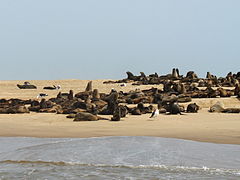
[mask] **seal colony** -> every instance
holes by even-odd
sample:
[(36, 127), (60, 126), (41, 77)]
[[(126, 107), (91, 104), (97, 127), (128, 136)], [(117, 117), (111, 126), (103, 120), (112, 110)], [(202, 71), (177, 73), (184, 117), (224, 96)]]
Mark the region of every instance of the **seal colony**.
[[(34, 112), (41, 113), (43, 112), (48, 113), (67, 114), (67, 118), (73, 118), (73, 121), (93, 121), (102, 120), (119, 121), (127, 115), (140, 115), (148, 113), (152, 117), (156, 117), (158, 113), (167, 114), (176, 114), (197, 113), (201, 107), (197, 104), (191, 102), (193, 98), (212, 98), (221, 97), (221, 98), (233, 96), (240, 99), (240, 88), (239, 84), (240, 80), (240, 72), (234, 74), (230, 72), (226, 77), (217, 77), (208, 72), (207, 73), (206, 78), (198, 78), (197, 74), (193, 71), (187, 72), (186, 76), (180, 75), (178, 69), (174, 68), (170, 74), (159, 76), (157, 73), (146, 76), (142, 71), (139, 76), (135, 76), (131, 72), (127, 72), (127, 78), (115, 81), (105, 81), (104, 84), (118, 83), (123, 89), (130, 83), (134, 86), (162, 84), (164, 88), (151, 88), (140, 90), (139, 88), (126, 92), (113, 89), (108, 93), (102, 93), (97, 89), (93, 89), (93, 85), (92, 80), (88, 82), (85, 90), (74, 94), (73, 90), (69, 90), (69, 92), (61, 92), (57, 86), (50, 87), (48, 86), (42, 89), (58, 90), (57, 97), (46, 99), (46, 96), (38, 96), (42, 99), (32, 99), (24, 100), (15, 98), (7, 99), (0, 99), (0, 113), (4, 114), (25, 113)], [(222, 105), (217, 104), (209, 108), (209, 112), (236, 113), (240, 113), (240, 108), (226, 108)], [(26, 81), (21, 89), (32, 89), (28, 87), (37, 87)], [(112, 115), (112, 117), (108, 119), (100, 116), (103, 115)], [(188, 103), (187, 107), (183, 107), (182, 103)]]

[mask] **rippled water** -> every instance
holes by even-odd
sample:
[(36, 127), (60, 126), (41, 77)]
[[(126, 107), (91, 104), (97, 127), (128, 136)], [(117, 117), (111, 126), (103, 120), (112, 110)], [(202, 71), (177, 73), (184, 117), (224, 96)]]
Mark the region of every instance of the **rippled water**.
[(184, 140), (155, 137), (112, 137), (90, 138), (17, 138), (0, 138), (0, 179), (59, 179), (57, 180), (66, 179), (131, 179), (223, 179), (240, 179), (240, 145), (232, 145), (205, 143)]

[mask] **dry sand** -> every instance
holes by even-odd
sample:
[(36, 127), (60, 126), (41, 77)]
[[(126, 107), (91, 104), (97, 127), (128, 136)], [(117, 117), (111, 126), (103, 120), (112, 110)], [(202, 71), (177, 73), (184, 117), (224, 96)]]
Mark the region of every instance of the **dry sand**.
[[(196, 99), (193, 100), (203, 108), (197, 114), (173, 115), (164, 115), (162, 114), (153, 119), (149, 118), (150, 114), (138, 116), (129, 115), (120, 122), (112, 122), (104, 120), (93, 122), (75, 122), (71, 119), (67, 119), (66, 115), (62, 115), (42, 113), (18, 114), (0, 114), (0, 136), (17, 136), (40, 137), (87, 137), (110, 136), (156, 136), (174, 138), (185, 139), (199, 141), (219, 143), (230, 144), (240, 144), (240, 114), (209, 113), (207, 108), (218, 101), (222, 101), (226, 107), (240, 107), (240, 100), (234, 97), (230, 98)], [(18, 83), (22, 85), (23, 81), (0, 81), (0, 98), (8, 98), (35, 99), (39, 92), (49, 94), (49, 97), (55, 97), (60, 90), (43, 90), (43, 86), (48, 86), (60, 84), (62, 87), (61, 92), (68, 92), (71, 88), (76, 93), (84, 90), (88, 81), (86, 80), (61, 80), (51, 81), (44, 80), (40, 81), (28, 81), (31, 83), (37, 85), (38, 89), (36, 90), (19, 90), (16, 85)], [(93, 88), (98, 88), (102, 92), (110, 92), (111, 88), (115, 88), (117, 90), (121, 90), (125, 92), (138, 88), (143, 89), (154, 87), (162, 88), (162, 85), (148, 86), (133, 86), (129, 84), (125, 87), (121, 87), (117, 84), (102, 84), (103, 80), (93, 80)], [(103, 116), (107, 118), (111, 116)], [(187, 103), (184, 104), (186, 107)]]

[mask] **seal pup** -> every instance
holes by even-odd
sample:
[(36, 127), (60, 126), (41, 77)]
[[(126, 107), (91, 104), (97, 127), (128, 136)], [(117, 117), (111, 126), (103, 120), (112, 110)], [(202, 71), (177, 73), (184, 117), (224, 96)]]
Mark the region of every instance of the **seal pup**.
[(51, 86), (47, 86), (42, 89), (52, 90), (56, 90), (61, 89), (61, 86), (59, 85), (55, 86), (55, 85)]
[(167, 105), (166, 108), (167, 112), (170, 112), (167, 114), (178, 114), (182, 115), (181, 111), (181, 107), (179, 106), (177, 102), (173, 101), (174, 102), (169, 102), (171, 103)]
[(105, 120), (109, 120), (108, 118), (104, 118), (96, 115), (91, 114), (91, 113), (84, 112), (80, 112), (76, 114), (74, 120), (72, 121), (90, 121)]
[(225, 108), (223, 102), (218, 101), (213, 105), (211, 106), (209, 112), (220, 112), (224, 111)]
[(196, 103), (192, 103), (188, 105), (187, 108), (187, 112), (190, 113), (197, 113), (199, 109), (199, 107)]

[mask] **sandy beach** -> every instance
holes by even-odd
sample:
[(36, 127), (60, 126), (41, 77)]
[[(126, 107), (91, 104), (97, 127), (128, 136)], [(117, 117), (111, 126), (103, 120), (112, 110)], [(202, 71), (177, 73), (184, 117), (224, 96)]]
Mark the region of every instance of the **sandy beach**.
[[(175, 138), (206, 142), (229, 144), (240, 144), (240, 114), (208, 113), (209, 107), (218, 101), (224, 102), (225, 107), (240, 107), (240, 100), (234, 97), (230, 98), (193, 99), (193, 101), (200, 105), (201, 109), (198, 113), (184, 113), (184, 115), (170, 115), (160, 114), (158, 117), (149, 119), (150, 114), (147, 114), (139, 116), (128, 115), (119, 122), (112, 122), (103, 120), (92, 122), (75, 122), (71, 119), (66, 118), (66, 115), (59, 114), (45, 113), (13, 114), (0, 114), (0, 136), (10, 137), (8, 136), (37, 137), (89, 137), (112, 136), (154, 136)], [(21, 84), (25, 81), (0, 81), (0, 98), (11, 98), (32, 99), (36, 98), (39, 93), (48, 93), (48, 98), (55, 97), (59, 91), (64, 92), (68, 92), (71, 88), (76, 93), (84, 90), (88, 81), (89, 80), (57, 80), (53, 81), (45, 80), (35, 80), (30, 82), (38, 87), (36, 90), (21, 90), (17, 88), (16, 84)], [(130, 90), (135, 90), (136, 88), (143, 89), (154, 87), (163, 88), (159, 85), (133, 86), (129, 84), (125, 87), (120, 87), (119, 84), (103, 84), (103, 80), (93, 80), (93, 88), (98, 88), (100, 92), (108, 93), (112, 88), (126, 92)], [(43, 90), (43, 86), (50, 86), (54, 84), (58, 84), (62, 86), (61, 90)], [(109, 118), (112, 116), (104, 116)], [(186, 107), (187, 103), (184, 104)]]

